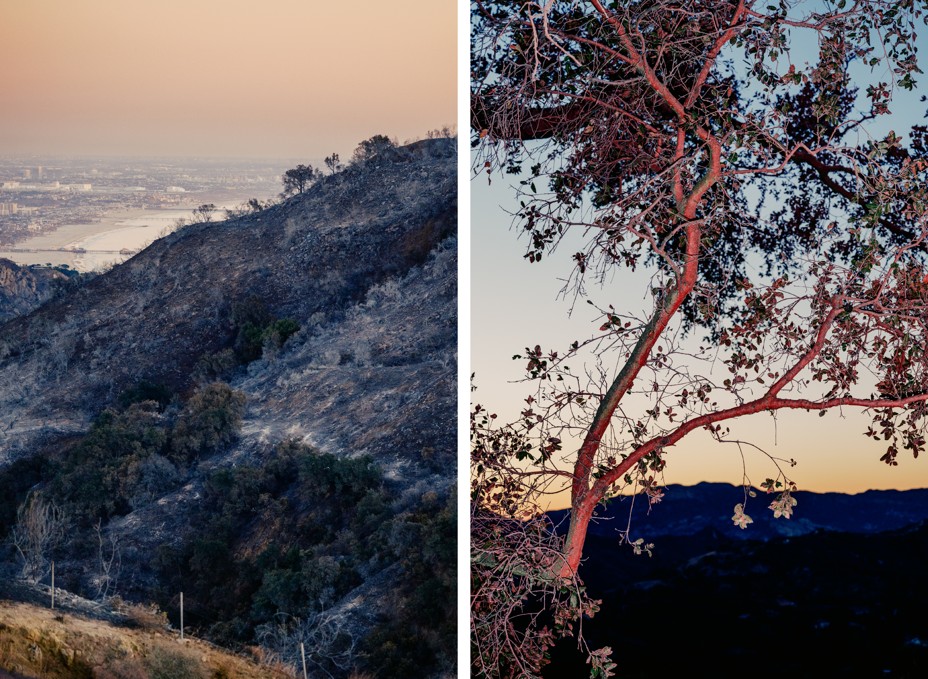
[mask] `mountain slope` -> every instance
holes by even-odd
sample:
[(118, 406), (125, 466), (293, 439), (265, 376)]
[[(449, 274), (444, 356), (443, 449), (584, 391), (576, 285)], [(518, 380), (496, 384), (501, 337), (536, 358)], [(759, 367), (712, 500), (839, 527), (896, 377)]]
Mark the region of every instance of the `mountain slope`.
[[(72, 525), (57, 558), (60, 584), (88, 595), (117, 593), (137, 601), (157, 601), (176, 624), (178, 591), (186, 592), (188, 626), (202, 635), (226, 644), (274, 644), (303, 633), (326, 638), (317, 666), (335, 676), (376, 663), (382, 676), (407, 676), (412, 666), (436, 676), (453, 666), (453, 563), (456, 424), (456, 142), (438, 138), (387, 151), (325, 179), (280, 205), (227, 222), (190, 225), (159, 241), (120, 266), (0, 329), (0, 489), (8, 498), (0, 530), (8, 530), (30, 487), (63, 507)], [(119, 557), (119, 578), (103, 573), (97, 541)]]
[[(654, 541), (653, 556), (635, 555), (604, 522), (589, 536), (580, 573), (591, 597), (602, 600), (601, 610), (582, 625), (589, 647), (611, 646), (618, 665), (617, 676), (652, 677), (688, 675), (697, 667), (715, 677), (741, 677), (747, 667), (753, 676), (922, 677), (928, 665), (928, 629), (922, 609), (928, 589), (923, 566), (928, 550), (928, 506), (926, 490), (872, 491), (855, 495), (803, 493), (792, 519), (771, 519), (769, 523), (787, 525), (782, 533), (765, 524), (766, 500), (762, 494), (753, 499), (755, 522), (743, 531), (733, 527), (726, 504), (744, 500), (739, 487), (705, 483), (690, 487), (669, 486), (666, 500), (633, 522), (633, 534)], [(578, 676), (588, 668), (573, 639), (559, 643), (543, 676), (549, 679)]]
[(63, 283), (68, 280), (68, 276), (58, 269), (42, 267), (22, 267), (7, 259), (0, 258), (0, 322), (28, 313), (53, 296)]
[(369, 288), (424, 262), (434, 245), (456, 232), (456, 209), (453, 141), (440, 139), (420, 142), (327, 178), (303, 195), (259, 213), (222, 223), (191, 225), (150, 245), (145, 251), (69, 295), (45, 305), (27, 317), (14, 319), (0, 328), (0, 407), (3, 416), (0, 456), (6, 455), (43, 426), (52, 432), (85, 428), (89, 418), (123, 389), (143, 379), (180, 390), (190, 387), (192, 370), (201, 357), (230, 343), (232, 330), (230, 318), (233, 303), (254, 295), (264, 301), (275, 316), (308, 320), (316, 313), (336, 313), (363, 299)]
[[(928, 488), (906, 491), (872, 490), (855, 495), (798, 491), (792, 494), (797, 501), (792, 518), (775, 518), (768, 506), (775, 496), (756, 490), (756, 497), (746, 497), (743, 488), (721, 483), (703, 483), (692, 486), (668, 485), (660, 502), (650, 507), (645, 495), (614, 499), (608, 507), (599, 509), (588, 534), (604, 538), (618, 538), (618, 531), (628, 528), (630, 513), (632, 538), (642, 537), (648, 540), (669, 536), (687, 536), (710, 530), (731, 539), (764, 540), (802, 535), (820, 530), (860, 533), (873, 533), (898, 529), (928, 519)], [(734, 506), (741, 503), (754, 522), (743, 529), (735, 526), (731, 520)], [(555, 511), (548, 513), (555, 525), (566, 525), (567, 511)]]

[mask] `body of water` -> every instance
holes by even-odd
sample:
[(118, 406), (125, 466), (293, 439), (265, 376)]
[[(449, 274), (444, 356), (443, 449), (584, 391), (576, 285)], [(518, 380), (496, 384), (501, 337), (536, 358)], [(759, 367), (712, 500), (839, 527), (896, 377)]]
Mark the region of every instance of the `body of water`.
[[(80, 271), (104, 270), (125, 260), (157, 239), (174, 230), (179, 219), (191, 219), (192, 209), (132, 210), (109, 214), (98, 223), (64, 225), (52, 232), (40, 234), (21, 241), (9, 248), (0, 251), (0, 258), (9, 259), (21, 265), (38, 264), (67, 265)], [(220, 212), (215, 219), (223, 219)]]

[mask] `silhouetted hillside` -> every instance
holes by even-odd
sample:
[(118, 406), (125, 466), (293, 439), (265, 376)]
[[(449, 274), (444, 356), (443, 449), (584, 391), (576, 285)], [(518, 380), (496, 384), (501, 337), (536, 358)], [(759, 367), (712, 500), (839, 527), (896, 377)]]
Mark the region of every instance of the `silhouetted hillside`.
[[(612, 646), (620, 677), (736, 676), (869, 677), (921, 677), (928, 671), (928, 625), (923, 610), (928, 592), (923, 566), (928, 553), (928, 505), (925, 490), (871, 492), (854, 495), (801, 493), (792, 523), (802, 515), (813, 528), (792, 536), (776, 535), (765, 525), (765, 496), (761, 493), (747, 509), (757, 523), (731, 533), (731, 511), (713, 508), (716, 503), (733, 504), (743, 498), (739, 488), (717, 484), (701, 484), (692, 488), (669, 487), (666, 498), (633, 532), (655, 542), (653, 557), (636, 556), (600, 525), (589, 539), (581, 574), (592, 595), (603, 600), (601, 612), (583, 624), (590, 647)], [(559, 644), (544, 677), (576, 677), (584, 673), (585, 664), (569, 640)], [(692, 517), (684, 517), (688, 501)]]
[[(745, 498), (744, 489), (727, 484), (704, 482), (691, 487), (675, 485), (667, 486), (660, 502), (650, 507), (645, 496), (615, 498), (606, 509), (600, 508), (591, 524), (589, 534), (609, 538), (626, 529), (631, 512), (632, 539), (642, 537), (649, 541), (659, 537), (692, 535), (704, 530), (716, 531), (730, 539), (763, 540), (801, 535), (820, 530), (871, 533), (897, 529), (928, 518), (928, 489), (906, 491), (872, 490), (854, 495), (797, 491), (792, 496), (798, 501), (791, 519), (775, 518), (768, 507), (774, 496), (758, 490), (755, 497)], [(742, 530), (731, 521), (735, 504), (744, 504), (744, 510), (754, 521)], [(548, 513), (556, 525), (566, 524), (567, 511), (555, 511)]]

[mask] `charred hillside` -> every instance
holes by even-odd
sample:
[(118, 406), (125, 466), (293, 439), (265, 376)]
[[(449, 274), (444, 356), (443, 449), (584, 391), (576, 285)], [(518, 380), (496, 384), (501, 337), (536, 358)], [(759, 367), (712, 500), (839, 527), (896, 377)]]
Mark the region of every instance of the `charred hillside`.
[(142, 380), (163, 384), (178, 392), (190, 387), (193, 369), (202, 357), (230, 345), (234, 328), (231, 315), (234, 304), (253, 296), (263, 301), (273, 315), (307, 320), (317, 313), (332, 315), (364, 299), (368, 288), (423, 264), (435, 245), (455, 232), (456, 209), (453, 146), (449, 140), (432, 140), (397, 149), (323, 180), (305, 193), (267, 210), (227, 222), (192, 225), (152, 244), (145, 251), (80, 289), (0, 328), (2, 409), (9, 446), (40, 422), (51, 428), (80, 428), (122, 390)]
[(0, 325), (0, 468), (0, 537), (15, 535), (18, 508), (56, 507), (61, 513), (60, 537), (31, 562), (8, 550), (9, 571), (45, 583), (48, 559), (56, 558), (58, 585), (100, 602), (118, 596), (162, 608), (176, 626), (180, 591), (184, 591), (187, 631), (234, 648), (262, 646), (266, 655), (289, 663), (302, 638), (317, 671), (337, 676), (376, 668), (379, 676), (434, 676), (453, 671), (456, 402), (456, 164), (454, 139), (436, 139), (379, 151), (277, 205), (224, 222), (187, 225), (112, 270), (46, 302), (33, 312)]
[(63, 289), (70, 278), (76, 276), (76, 272), (69, 271), (65, 268), (40, 267), (36, 266), (28, 267), (20, 266), (10, 260), (0, 258), (0, 322), (28, 313)]

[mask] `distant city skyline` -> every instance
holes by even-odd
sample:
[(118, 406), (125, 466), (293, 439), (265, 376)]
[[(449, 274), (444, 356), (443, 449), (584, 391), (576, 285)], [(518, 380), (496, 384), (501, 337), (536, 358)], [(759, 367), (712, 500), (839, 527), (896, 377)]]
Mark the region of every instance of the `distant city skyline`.
[(456, 3), (451, 0), (399, 0), (386, 4), (367, 0), (349, 5), (277, 0), (259, 4), (240, 0), (165, 0), (158, 3), (118, 0), (21, 3), (5, 1), (0, 5), (3, 28), (0, 44), (0, 82), (4, 82), (4, 106), (0, 112), (0, 147), (6, 155), (34, 155), (267, 158), (322, 158), (335, 151), (345, 159), (359, 142), (380, 133), (401, 141), (424, 136), (430, 130), (456, 123)]

